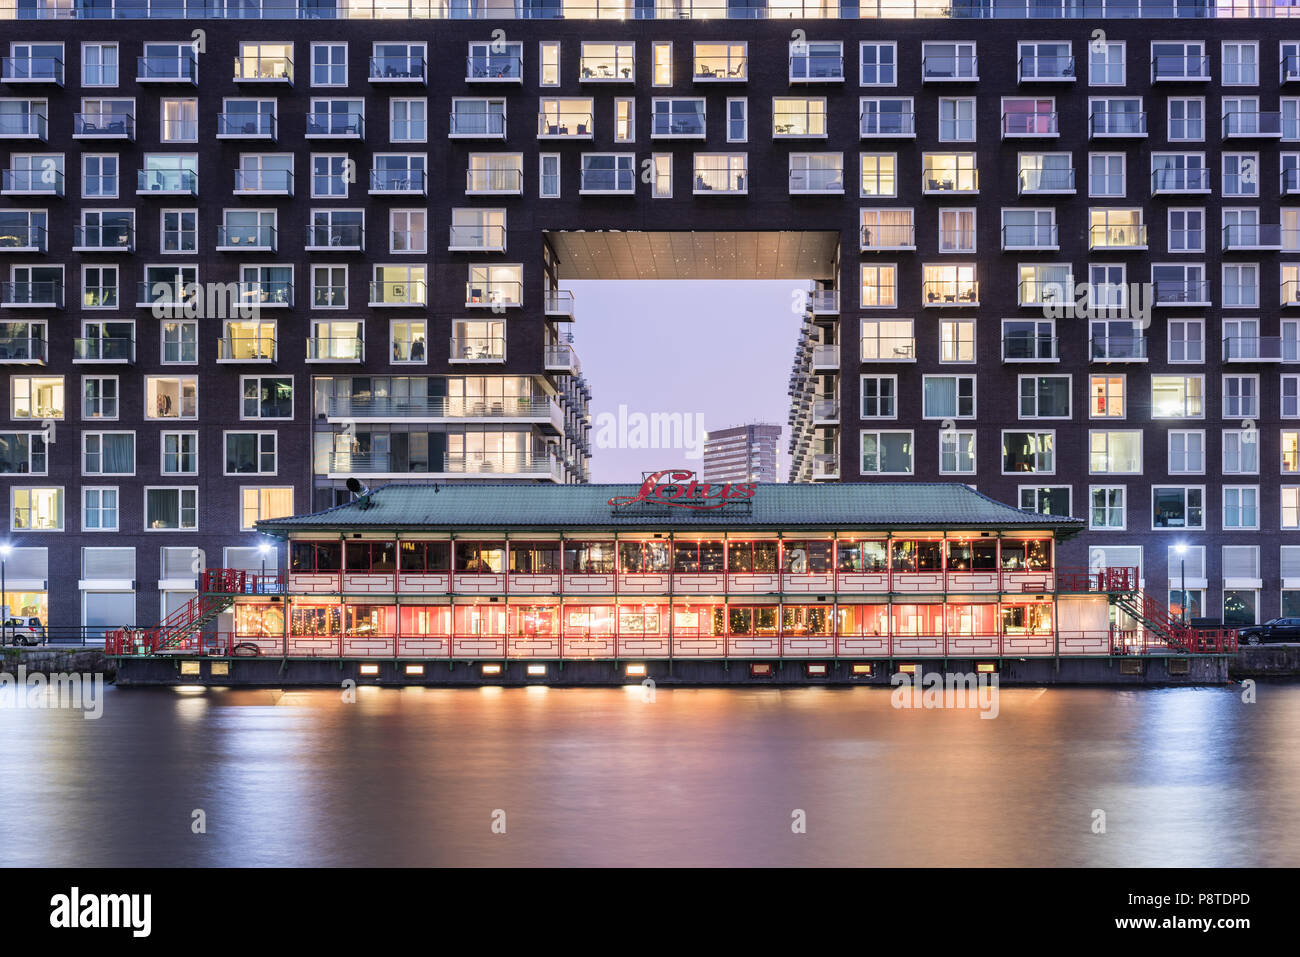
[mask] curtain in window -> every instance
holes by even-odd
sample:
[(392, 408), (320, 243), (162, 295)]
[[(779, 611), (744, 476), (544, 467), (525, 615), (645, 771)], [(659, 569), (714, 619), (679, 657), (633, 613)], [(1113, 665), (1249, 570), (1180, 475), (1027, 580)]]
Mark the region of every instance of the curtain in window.
[(148, 494), (146, 513), (146, 521), (149, 528), (176, 528), (180, 527), (179, 491), (173, 490), (162, 489), (151, 490)]

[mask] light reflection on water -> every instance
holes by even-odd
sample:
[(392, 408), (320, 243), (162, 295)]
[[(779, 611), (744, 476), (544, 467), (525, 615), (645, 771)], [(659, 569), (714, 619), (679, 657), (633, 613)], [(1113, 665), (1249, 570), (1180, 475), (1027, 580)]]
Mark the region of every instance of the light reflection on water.
[[(1289, 826), (1300, 781), (1300, 684), (1260, 685), (1257, 705), (1242, 704), (1239, 689), (1002, 689), (998, 718), (982, 721), (975, 710), (894, 710), (888, 689), (658, 689), (653, 704), (629, 689), (359, 689), (355, 705), (335, 691), (210, 690), (199, 694), (107, 689), (102, 719), (88, 722), (76, 711), (0, 710), (0, 862), (9, 865), (809, 865), (1300, 865), (1300, 836)], [(807, 834), (791, 833), (793, 810), (807, 812)], [(207, 834), (190, 833), (194, 809), (206, 812)], [(507, 834), (490, 829), (496, 809), (506, 811)], [(1106, 814), (1106, 834), (1092, 833), (1094, 809)]]

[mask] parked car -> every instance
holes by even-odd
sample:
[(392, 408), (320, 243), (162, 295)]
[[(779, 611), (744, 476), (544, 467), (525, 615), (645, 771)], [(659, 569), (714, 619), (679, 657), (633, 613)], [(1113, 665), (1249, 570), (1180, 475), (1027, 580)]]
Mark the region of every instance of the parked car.
[(12, 617), (0, 622), (0, 635), (3, 639), (2, 643), (7, 643), (17, 646), (21, 645), (32, 646), (46, 643), (47, 638), (44, 626), (39, 617)]
[(1290, 642), (1300, 642), (1300, 618), (1276, 618), (1259, 625), (1242, 627), (1238, 631), (1239, 641), (1245, 644), (1256, 645), (1260, 644)]

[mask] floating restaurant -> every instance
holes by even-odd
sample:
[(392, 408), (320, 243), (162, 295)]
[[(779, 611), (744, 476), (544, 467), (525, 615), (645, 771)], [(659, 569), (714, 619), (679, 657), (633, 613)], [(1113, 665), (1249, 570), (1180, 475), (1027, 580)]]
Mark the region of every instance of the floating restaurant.
[(890, 483), (708, 485), (687, 471), (648, 474), (641, 485), (397, 484), (359, 491), (353, 501), (324, 511), (258, 523), (286, 552), (287, 568), (266, 573), (220, 568), (204, 572), (199, 597), (154, 629), (108, 635), (121, 683), (337, 684), (341, 676), (379, 683), (441, 684), (510, 683), (587, 684), (644, 680), (684, 683), (888, 681), (891, 674), (916, 668), (992, 672), (1024, 682), (1223, 681), (1236, 633), (1188, 626), (1140, 590), (1137, 568), (1059, 568), (1056, 544), (1083, 528), (1082, 520), (1021, 511), (959, 484)]

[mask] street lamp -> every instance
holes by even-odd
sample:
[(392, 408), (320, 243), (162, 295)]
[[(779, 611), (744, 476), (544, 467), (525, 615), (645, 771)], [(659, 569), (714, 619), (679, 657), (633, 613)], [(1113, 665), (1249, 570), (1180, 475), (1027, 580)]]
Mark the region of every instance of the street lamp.
[(6, 644), (9, 616), (7, 602), (7, 591), (5, 579), (7, 560), (11, 550), (10, 543), (0, 543), (0, 615), (3, 619), (0, 623), (0, 647)]
[(1186, 570), (1186, 558), (1187, 546), (1183, 541), (1176, 544), (1175, 549), (1180, 558), (1181, 572), (1181, 595), (1180, 599), (1182, 624), (1186, 625), (1188, 620), (1187, 609)]
[(266, 574), (265, 569), (267, 556), (270, 551), (270, 545), (264, 541), (259, 544), (258, 549), (261, 559), (261, 577), (259, 580), (258, 593), (263, 593), (266, 587)]

